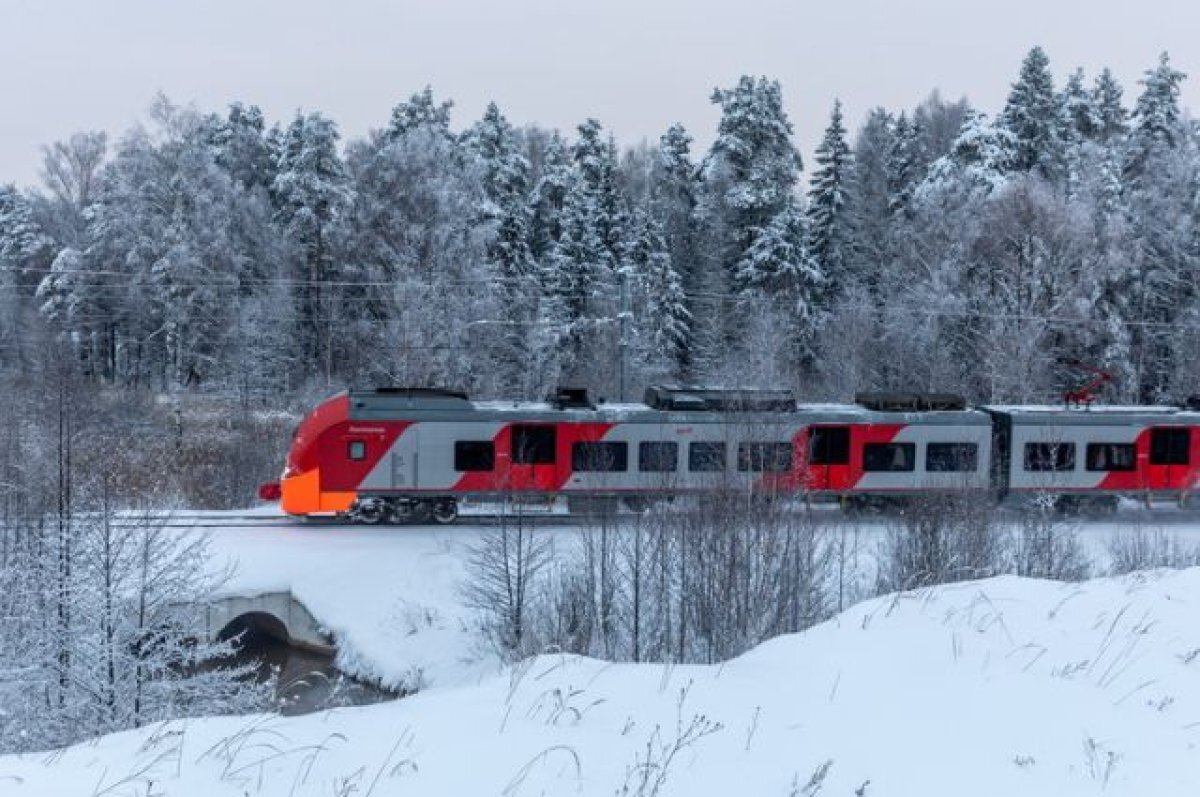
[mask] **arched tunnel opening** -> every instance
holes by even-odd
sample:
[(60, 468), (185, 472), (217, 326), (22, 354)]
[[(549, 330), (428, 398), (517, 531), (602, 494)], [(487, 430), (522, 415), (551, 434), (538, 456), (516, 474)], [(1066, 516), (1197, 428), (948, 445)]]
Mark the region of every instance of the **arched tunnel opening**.
[(217, 636), (219, 642), (232, 641), (239, 650), (254, 650), (260, 647), (286, 645), (290, 642), (290, 636), (285, 624), (277, 616), (264, 612), (249, 612), (236, 617), (224, 626)]

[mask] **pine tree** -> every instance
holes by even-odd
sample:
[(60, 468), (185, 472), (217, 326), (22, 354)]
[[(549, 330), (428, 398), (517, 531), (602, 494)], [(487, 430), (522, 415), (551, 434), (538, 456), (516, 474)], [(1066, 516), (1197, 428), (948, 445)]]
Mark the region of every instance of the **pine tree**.
[(813, 305), (816, 289), (824, 285), (826, 278), (820, 264), (806, 246), (806, 239), (811, 240), (813, 234), (805, 229), (805, 218), (794, 203), (788, 203), (756, 237), (754, 243), (739, 263), (736, 272), (735, 286), (740, 292), (772, 295), (780, 293), (803, 296), (805, 305)]
[(35, 218), (33, 209), (28, 199), (12, 185), (0, 185), (0, 270), (13, 286), (18, 286), (26, 296), (31, 295), (37, 280), (48, 267), (54, 253), (54, 242)]
[(699, 186), (696, 168), (690, 157), (691, 137), (681, 124), (673, 124), (660, 138), (651, 176), (651, 203), (654, 216), (662, 227), (673, 262), (688, 284), (695, 281), (696, 233), (694, 220)]
[[(682, 311), (686, 311), (687, 323), (676, 325), (681, 329), (686, 325), (687, 335), (679, 339), (680, 350), (674, 355), (678, 366), (678, 377), (681, 382), (690, 381), (696, 343), (691, 321), (699, 310), (698, 297), (710, 287), (717, 289), (721, 284), (721, 280), (707, 280), (699, 253), (699, 235), (696, 225), (696, 209), (700, 187), (696, 167), (690, 156), (691, 137), (682, 125), (674, 124), (661, 136), (651, 172), (650, 203), (651, 224), (661, 229), (672, 272), (679, 280)], [(674, 316), (683, 319), (683, 312), (676, 310)]]
[(435, 102), (431, 86), (427, 86), (420, 92), (412, 95), (408, 101), (397, 104), (392, 112), (390, 121), (384, 132), (385, 139), (392, 140), (400, 138), (420, 128), (447, 137), (452, 137), (450, 130), (450, 112), (453, 106), (453, 101)]
[(1066, 136), (1070, 141), (1094, 140), (1099, 137), (1103, 123), (1095, 102), (1095, 96), (1084, 87), (1084, 73), (1080, 67), (1072, 73), (1064, 87), (1060, 101), (1068, 123), (1065, 128)]
[(730, 270), (753, 244), (757, 230), (763, 229), (791, 200), (802, 166), (800, 155), (791, 141), (793, 127), (783, 108), (781, 87), (778, 82), (743, 76), (734, 88), (714, 91), (712, 101), (721, 106), (722, 114), (716, 139), (702, 167), (708, 193), (703, 213), (729, 230), (721, 256)]
[(915, 193), (916, 199), (924, 201), (936, 196), (953, 195), (971, 196), (995, 192), (1006, 184), (1013, 170), (1016, 147), (1015, 137), (1005, 126), (992, 124), (983, 113), (971, 111), (949, 153), (932, 164), (926, 177)]
[(257, 106), (234, 102), (229, 105), (227, 116), (216, 123), (212, 138), (216, 160), (237, 182), (247, 189), (269, 189), (274, 181), (277, 157), (266, 134), (264, 115)]
[(531, 209), (531, 229), (530, 238), (532, 254), (540, 263), (549, 257), (562, 234), (562, 216), (573, 176), (573, 171), (567, 146), (558, 133), (554, 132), (550, 135), (542, 155), (541, 173), (536, 181), (530, 201)]
[[(714, 283), (712, 294), (730, 296), (711, 305), (703, 315), (697, 315), (696, 333), (707, 349), (700, 354), (707, 368), (736, 367), (737, 350), (746, 336), (745, 312), (731, 298), (757, 284), (775, 284), (774, 276), (765, 271), (779, 266), (779, 257), (800, 257), (801, 249), (792, 248), (790, 234), (795, 231), (795, 194), (802, 161), (792, 142), (793, 127), (783, 107), (781, 87), (777, 81), (743, 76), (732, 89), (716, 89), (711, 100), (722, 108), (718, 134), (702, 166), (703, 187), (696, 216), (703, 235), (704, 269)], [(768, 231), (780, 234), (769, 241), (758, 242)]]
[(909, 121), (908, 115), (902, 112), (897, 116), (892, 135), (892, 142), (888, 152), (886, 166), (888, 190), (888, 211), (893, 214), (901, 213), (907, 209), (915, 189), (920, 183), (923, 176), (921, 169), (922, 155), (920, 151), (921, 134), (916, 125)]
[(294, 281), (302, 361), (331, 378), (333, 369), (333, 336), (329, 289), (326, 284), (334, 274), (333, 245), (334, 229), (351, 197), (346, 169), (337, 151), (338, 134), (334, 122), (317, 113), (298, 113), (286, 132), (279, 155), (278, 172), (272, 187), (277, 206), (276, 219), (295, 248), (295, 267), (290, 276)]
[(639, 290), (645, 297), (645, 305), (641, 318), (642, 324), (649, 331), (644, 340), (651, 348), (651, 356), (663, 357), (672, 364), (673, 375), (678, 379), (683, 379), (690, 364), (691, 325), (692, 314), (689, 309), (682, 279), (673, 265), (662, 225), (653, 215), (638, 211), (632, 220), (633, 238), (626, 255)]
[(465, 145), (474, 154), (481, 172), (484, 199), (480, 214), (481, 220), (492, 230), (487, 247), (488, 266), (497, 282), (501, 330), (495, 339), (499, 369), (503, 376), (503, 387), (518, 395), (524, 386), (525, 372), (532, 357), (529, 347), (531, 340), (531, 326), (535, 321), (539, 283), (529, 241), (530, 209), (528, 191), (529, 163), (517, 150), (516, 134), (495, 103), (490, 103), (483, 117), (464, 136)]
[[(595, 369), (585, 374), (576, 370), (584, 367), (584, 346), (602, 347), (613, 341), (616, 330), (612, 323), (620, 310), (615, 303), (619, 279), (624, 279), (625, 215), (618, 190), (615, 145), (602, 135), (602, 127), (597, 120), (589, 119), (578, 127), (579, 136), (571, 148), (573, 167), (561, 215), (561, 233), (548, 259), (547, 290), (551, 305), (557, 308), (568, 376), (572, 379), (595, 379)], [(611, 333), (606, 337), (593, 334), (603, 328)], [(608, 361), (603, 355), (595, 354), (590, 359)]]
[(1063, 114), (1059, 99), (1055, 92), (1047, 56), (1040, 47), (1034, 47), (1024, 59), (1017, 82), (1013, 84), (1004, 110), (998, 121), (1012, 134), (1015, 144), (1012, 161), (1013, 168), (1022, 171), (1036, 171), (1046, 178), (1053, 179), (1061, 175), (1063, 151), (1062, 136)]
[(532, 256), (529, 245), (528, 162), (517, 150), (515, 131), (494, 103), (490, 103), (482, 119), (464, 135), (466, 145), (475, 155), (482, 170), (482, 185), (486, 201), (481, 212), (483, 220), (495, 226), (495, 235), (489, 247), (489, 260), (503, 280), (510, 281), (527, 276), (533, 271)]
[(1187, 76), (1171, 66), (1170, 56), (1164, 52), (1158, 59), (1158, 66), (1146, 71), (1146, 76), (1139, 81), (1144, 88), (1133, 111), (1133, 137), (1143, 149), (1158, 145), (1175, 146), (1182, 141), (1184, 133), (1181, 121), (1183, 115), (1180, 106), (1180, 85)]
[(1097, 118), (1096, 139), (1108, 145), (1120, 140), (1126, 135), (1128, 113), (1122, 104), (1123, 90), (1107, 66), (1097, 78), (1092, 93), (1092, 102)]
[(854, 261), (854, 209), (850, 206), (854, 172), (853, 154), (847, 142), (840, 102), (836, 100), (824, 136), (814, 155), (816, 166), (808, 194), (809, 202), (806, 213), (808, 228), (808, 252), (822, 275), (830, 294), (835, 293), (851, 276), (848, 272)]

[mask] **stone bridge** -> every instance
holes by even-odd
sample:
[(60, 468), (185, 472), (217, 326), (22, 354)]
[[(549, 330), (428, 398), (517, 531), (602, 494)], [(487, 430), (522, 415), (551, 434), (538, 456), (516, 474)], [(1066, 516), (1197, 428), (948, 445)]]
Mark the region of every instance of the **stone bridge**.
[(286, 590), (252, 595), (228, 596), (211, 600), (205, 606), (206, 629), (210, 639), (227, 639), (245, 630), (263, 634), (293, 646), (327, 654), (335, 652), (334, 641), (307, 609)]

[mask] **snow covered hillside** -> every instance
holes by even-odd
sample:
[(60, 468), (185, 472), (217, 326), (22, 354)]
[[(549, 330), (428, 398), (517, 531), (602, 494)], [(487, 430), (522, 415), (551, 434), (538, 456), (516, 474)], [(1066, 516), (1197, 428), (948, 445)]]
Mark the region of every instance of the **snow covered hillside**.
[(53, 754), (0, 758), (0, 793), (19, 797), (66, 794), (165, 794), (194, 797), (229, 795), (706, 794), (851, 795), (1196, 795), (1200, 789), (1200, 568), (1068, 584), (1005, 577), (874, 599), (802, 634), (779, 638), (719, 667), (616, 665), (574, 657), (544, 656), (475, 685), (435, 689), (393, 703), (294, 718), (268, 716), (191, 720), (119, 734)]

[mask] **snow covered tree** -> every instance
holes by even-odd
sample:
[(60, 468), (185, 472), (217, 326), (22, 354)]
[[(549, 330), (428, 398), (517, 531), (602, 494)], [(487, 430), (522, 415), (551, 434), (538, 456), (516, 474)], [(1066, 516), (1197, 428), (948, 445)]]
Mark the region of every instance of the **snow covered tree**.
[[(678, 365), (680, 381), (687, 381), (690, 377), (695, 342), (691, 320), (697, 309), (696, 296), (708, 290), (718, 290), (722, 283), (708, 284), (701, 264), (699, 235), (695, 215), (700, 187), (695, 164), (691, 160), (690, 150), (692, 138), (681, 124), (674, 124), (660, 137), (651, 172), (650, 201), (651, 224), (660, 228), (669, 258), (671, 272), (679, 282), (678, 300), (683, 304), (670, 312), (682, 321), (686, 312), (687, 323), (675, 324), (676, 329), (687, 331), (677, 341), (674, 355)], [(660, 282), (665, 293), (673, 293), (669, 278)]]
[(257, 106), (235, 102), (230, 104), (225, 118), (216, 121), (212, 135), (212, 145), (215, 149), (215, 160), (245, 189), (269, 189), (276, 176), (277, 154), (272, 151), (272, 143), (266, 133), (264, 115)]
[(823, 279), (827, 291), (834, 293), (850, 279), (855, 257), (854, 209), (851, 204), (854, 176), (854, 163), (853, 154), (846, 139), (840, 101), (835, 101), (825, 133), (814, 154), (815, 167), (808, 193), (808, 206), (806, 211), (808, 230), (807, 249)]
[(579, 137), (572, 146), (573, 173), (564, 199), (561, 234), (545, 265), (547, 292), (552, 314), (556, 314), (565, 360), (565, 375), (571, 380), (602, 388), (595, 364), (613, 361), (612, 346), (618, 342), (618, 294), (627, 291), (624, 257), (627, 215), (618, 189), (615, 144), (602, 136), (602, 128), (598, 120), (590, 119), (578, 126)]
[(545, 268), (544, 260), (550, 255), (562, 234), (563, 213), (572, 179), (573, 171), (568, 147), (556, 130), (550, 134), (541, 153), (540, 171), (535, 181), (530, 201), (531, 211), (531, 226), (530, 241), (532, 254)]
[(1104, 68), (1097, 78), (1092, 91), (1092, 102), (1097, 119), (1096, 137), (1101, 142), (1111, 144), (1123, 138), (1127, 131), (1127, 121), (1128, 113), (1122, 104), (1123, 90), (1108, 68)]
[(1047, 56), (1041, 47), (1033, 47), (1023, 61), (1018, 79), (1013, 85), (999, 123), (1012, 134), (1014, 145), (1011, 164), (1015, 170), (1034, 171), (1047, 178), (1055, 178), (1061, 175), (1063, 167), (1063, 108), (1055, 91)]
[(719, 226), (716, 255), (731, 273), (762, 231), (791, 201), (802, 165), (800, 156), (791, 140), (793, 128), (783, 108), (781, 87), (778, 82), (743, 76), (734, 88), (714, 91), (713, 102), (721, 106), (722, 113), (717, 138), (703, 164), (705, 192), (701, 214), (705, 220)]
[[(777, 257), (765, 257), (765, 253), (799, 252), (778, 244), (788, 237), (758, 244), (758, 239), (770, 229), (780, 233), (793, 230), (794, 198), (802, 161), (791, 139), (793, 127), (783, 107), (781, 87), (777, 81), (743, 76), (733, 88), (715, 90), (711, 99), (722, 108), (718, 135), (702, 165), (703, 188), (697, 210), (698, 222), (705, 231), (703, 243), (707, 270), (724, 283), (723, 291), (734, 293), (748, 289), (752, 284), (773, 282), (774, 274), (752, 275), (754, 268), (779, 265)], [(742, 318), (744, 310), (725, 300), (704, 315), (705, 328), (698, 332), (711, 348), (704, 358), (715, 364), (730, 357), (744, 329)]]
[(318, 113), (297, 113), (283, 139), (272, 190), (276, 206), (276, 219), (292, 244), (292, 269), (288, 275), (295, 286), (294, 297), (299, 324), (299, 353), (303, 361), (330, 380), (334, 369), (333, 357), (332, 297), (326, 284), (334, 273), (333, 242), (334, 232), (351, 197), (346, 169), (336, 148), (339, 137), (334, 122)]
[(896, 118), (891, 137), (892, 141), (886, 156), (886, 170), (888, 193), (888, 211), (893, 214), (903, 212), (908, 206), (916, 186), (920, 184), (923, 174), (920, 131), (909, 119), (907, 114), (902, 112)]
[(1164, 52), (1160, 57), (1158, 66), (1147, 71), (1140, 83), (1144, 88), (1138, 98), (1132, 114), (1132, 127), (1129, 136), (1127, 163), (1126, 170), (1129, 175), (1136, 178), (1144, 173), (1148, 160), (1158, 151), (1173, 148), (1181, 144), (1187, 134), (1182, 121), (1182, 113), (1179, 103), (1180, 85), (1186, 75), (1171, 66), (1168, 54)]
[(49, 232), (60, 245), (82, 247), (86, 236), (87, 221), (85, 213), (96, 197), (100, 187), (101, 171), (107, 155), (107, 135), (102, 131), (76, 133), (66, 140), (57, 142), (43, 149), (42, 181), (51, 194), (51, 211), (46, 225)]
[(498, 318), (493, 320), (501, 327), (496, 331), (498, 368), (504, 373), (502, 388), (520, 396), (527, 388), (527, 364), (531, 359), (532, 327), (535, 323), (540, 284), (530, 246), (529, 163), (519, 151), (515, 132), (495, 103), (490, 103), (483, 117), (464, 136), (465, 145), (474, 153), (481, 174), (482, 188), (485, 199), (480, 208), (480, 220), (493, 230), (487, 245), (487, 260), (497, 284)]
[(644, 301), (640, 316), (645, 332), (641, 337), (643, 344), (643, 356), (649, 359), (663, 358), (670, 364), (672, 376), (680, 380), (689, 365), (692, 315), (688, 305), (682, 278), (674, 267), (662, 223), (653, 215), (638, 211), (631, 222), (633, 239), (625, 255)]
[(1067, 124), (1064, 130), (1065, 136), (1069, 141), (1092, 140), (1098, 138), (1104, 123), (1096, 106), (1094, 95), (1084, 87), (1084, 71), (1080, 68), (1075, 70), (1069, 77), (1063, 89), (1060, 100)]
[(987, 194), (1005, 185), (1014, 167), (1016, 140), (1008, 128), (991, 123), (983, 113), (972, 112), (967, 118), (949, 153), (932, 164), (924, 181), (916, 192), (918, 199), (927, 201), (930, 197), (945, 194), (968, 195)]
[(419, 128), (426, 128), (448, 137), (453, 137), (450, 128), (450, 112), (453, 106), (453, 101), (435, 102), (431, 86), (427, 86), (420, 92), (412, 95), (408, 101), (397, 104), (392, 112), (390, 121), (384, 132), (385, 138), (392, 140), (402, 137)]
[(843, 285), (854, 281), (877, 299), (880, 272), (886, 269), (892, 254), (895, 224), (892, 213), (900, 206), (893, 207), (892, 154), (898, 150), (895, 131), (897, 124), (884, 108), (875, 108), (870, 111), (857, 137), (854, 148), (853, 202), (847, 203), (853, 211), (853, 229), (855, 234), (854, 257)]

